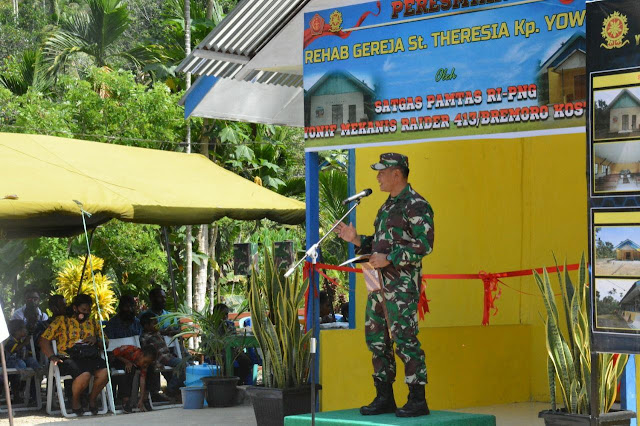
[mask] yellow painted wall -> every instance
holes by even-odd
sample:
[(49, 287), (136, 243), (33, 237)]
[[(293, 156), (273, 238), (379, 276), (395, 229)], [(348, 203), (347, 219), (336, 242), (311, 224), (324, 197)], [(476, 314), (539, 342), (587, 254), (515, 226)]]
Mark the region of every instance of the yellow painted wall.
[[(520, 139), (439, 142), (357, 150), (356, 188), (373, 188), (374, 194), (364, 200), (358, 210), (358, 232), (372, 234), (375, 214), (388, 195), (379, 191), (375, 172), (368, 167), (384, 152), (395, 151), (408, 155), (411, 169), (410, 181), (416, 190), (429, 200), (435, 211), (435, 251), (424, 259), (424, 271), (437, 274), (511, 271), (553, 264), (552, 252), (571, 263), (577, 262), (587, 245), (585, 134), (576, 134)], [(420, 339), (426, 351), (429, 379), (428, 392), (430, 404), (437, 409), (548, 399), (544, 334), (539, 314), (544, 310), (532, 278), (506, 279), (508, 286), (534, 295), (524, 295), (505, 287), (497, 304), (499, 311), (491, 320), (491, 327), (482, 327), (483, 288), (481, 281), (430, 280), (427, 289), (431, 312), (421, 324)], [(370, 356), (364, 343), (363, 320), (366, 297), (363, 283), (359, 279), (357, 289), (357, 330), (322, 331), (321, 342), (322, 411), (356, 407), (369, 402), (373, 394)], [(402, 363), (398, 361), (398, 380), (395, 385), (397, 402), (406, 397)]]

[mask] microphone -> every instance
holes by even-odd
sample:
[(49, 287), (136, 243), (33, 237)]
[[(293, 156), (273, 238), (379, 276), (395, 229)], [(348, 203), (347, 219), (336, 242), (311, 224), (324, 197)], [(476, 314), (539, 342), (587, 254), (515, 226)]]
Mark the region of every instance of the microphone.
[(368, 196), (372, 194), (372, 190), (370, 189), (366, 189), (356, 194), (350, 197), (349, 197), (342, 201), (342, 205), (345, 205), (353, 201), (355, 201)]

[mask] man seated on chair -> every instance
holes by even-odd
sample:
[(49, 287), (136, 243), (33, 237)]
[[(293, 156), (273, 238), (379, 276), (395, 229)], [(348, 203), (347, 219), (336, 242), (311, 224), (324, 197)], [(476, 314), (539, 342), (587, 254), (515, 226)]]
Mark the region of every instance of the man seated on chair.
[[(148, 295), (150, 305), (150, 309), (142, 313), (151, 313), (158, 318), (158, 330), (160, 334), (168, 336), (173, 336), (179, 333), (179, 329), (176, 323), (162, 318), (163, 314), (164, 316), (170, 313), (165, 309), (166, 305), (166, 295), (163, 289), (158, 286), (154, 286)], [(142, 318), (142, 314), (140, 318)]]
[[(240, 347), (236, 349), (234, 354), (235, 358), (233, 374), (240, 378), (238, 385), (244, 385), (250, 377), (253, 367), (253, 363), (248, 354), (244, 352), (244, 348)], [(222, 303), (214, 305), (213, 314), (216, 315), (220, 323), (218, 329), (220, 334), (226, 334), (233, 335), (237, 334), (234, 322), (228, 319), (229, 315), (229, 310), (228, 306)], [(237, 366), (235, 365), (237, 361)]]
[(137, 311), (135, 298), (130, 295), (123, 295), (120, 299), (118, 309), (118, 313), (106, 323), (104, 331), (108, 338), (113, 339), (117, 339), (138, 336), (143, 333), (140, 321), (137, 317)]
[(62, 295), (54, 294), (49, 297), (48, 302), (48, 307), (52, 314), (46, 322), (47, 326), (51, 324), (58, 316), (62, 316), (66, 315), (67, 309), (66, 301)]
[(126, 413), (132, 413), (132, 408), (130, 400), (134, 378), (137, 369), (140, 371), (140, 378), (139, 387), (140, 391), (137, 406), (142, 412), (151, 410), (147, 397), (146, 377), (152, 370), (158, 354), (156, 348), (150, 345), (144, 346), (140, 348), (130, 345), (117, 347), (113, 352), (115, 359), (113, 364), (115, 368), (125, 370), (126, 374), (123, 378), (125, 379), (122, 384), (119, 391), (123, 401), (123, 411)]
[[(5, 342), (5, 355), (7, 368), (14, 368), (19, 371), (29, 369), (33, 369), (35, 373), (34, 383), (39, 381), (42, 376), (41, 366), (36, 359), (32, 357), (28, 348), (30, 341), (25, 323), (19, 319), (15, 319), (8, 322), (8, 329), (10, 336)], [(14, 396), (14, 403), (21, 403), (22, 399), (20, 393), (24, 388), (21, 379), (22, 373), (19, 375), (12, 375), (9, 380)], [(38, 391), (37, 386), (33, 386), (33, 391)]]
[[(73, 377), (72, 388), (72, 411), (79, 416), (85, 413), (80, 401), (81, 395), (88, 387), (92, 376), (94, 380), (89, 396), (89, 409), (94, 415), (98, 413), (97, 397), (108, 382), (108, 377), (105, 360), (100, 357), (100, 347), (101, 331), (98, 321), (91, 317), (92, 298), (85, 294), (80, 294), (74, 298), (72, 306), (73, 310), (73, 316), (58, 316), (42, 335), (39, 340), (40, 347), (49, 360), (60, 368), (61, 375), (69, 375)], [(54, 354), (52, 344), (53, 339), (57, 342), (58, 355)]]
[[(152, 312), (145, 312), (140, 318), (143, 329), (143, 333), (140, 337), (140, 343), (143, 347), (149, 345), (153, 346), (157, 351), (157, 359), (156, 363), (161, 370), (163, 366), (174, 368), (173, 372), (164, 374), (167, 383), (166, 396), (179, 399), (180, 387), (184, 386), (185, 376), (185, 370), (184, 366), (180, 366), (181, 362), (180, 358), (172, 353), (167, 345), (164, 338), (160, 333), (156, 314)], [(159, 376), (154, 374), (155, 377), (150, 379), (150, 390), (153, 400), (163, 401), (163, 398), (159, 397)]]

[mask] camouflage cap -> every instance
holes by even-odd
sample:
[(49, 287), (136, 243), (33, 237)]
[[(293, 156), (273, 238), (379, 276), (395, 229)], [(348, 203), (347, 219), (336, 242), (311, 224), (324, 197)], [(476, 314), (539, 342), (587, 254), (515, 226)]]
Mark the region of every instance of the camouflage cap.
[(371, 165), (372, 170), (382, 170), (386, 169), (390, 167), (403, 167), (408, 168), (408, 158), (404, 155), (397, 153), (386, 153), (380, 155), (380, 162)]

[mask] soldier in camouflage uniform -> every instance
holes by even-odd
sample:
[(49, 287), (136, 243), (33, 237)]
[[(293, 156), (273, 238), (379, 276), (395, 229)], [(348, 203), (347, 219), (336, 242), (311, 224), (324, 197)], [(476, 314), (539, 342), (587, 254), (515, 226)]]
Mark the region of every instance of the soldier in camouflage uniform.
[[(398, 417), (412, 417), (429, 414), (425, 396), (425, 386), (427, 379), (424, 353), (417, 338), (418, 329), (417, 310), (421, 285), (421, 259), (432, 251), (434, 236), (433, 211), (429, 203), (407, 183), (409, 171), (407, 157), (394, 152), (380, 155), (380, 161), (370, 167), (378, 171), (378, 180), (381, 190), (391, 194), (379, 210), (374, 223), (375, 231), (374, 236), (359, 236), (352, 225), (340, 224), (336, 231), (341, 238), (358, 246), (360, 253), (371, 253), (370, 264), (381, 271), (383, 282), (382, 291), (370, 293), (367, 301), (365, 331), (366, 342), (372, 354), (374, 372), (373, 377), (378, 395), (371, 404), (361, 408), (361, 414), (368, 415), (395, 412)], [(392, 386), (396, 373), (396, 368), (393, 347), (395, 342), (396, 352), (405, 365), (405, 381), (409, 387), (409, 400), (404, 407), (396, 409)]]

